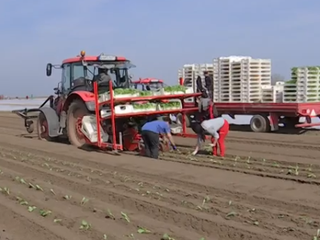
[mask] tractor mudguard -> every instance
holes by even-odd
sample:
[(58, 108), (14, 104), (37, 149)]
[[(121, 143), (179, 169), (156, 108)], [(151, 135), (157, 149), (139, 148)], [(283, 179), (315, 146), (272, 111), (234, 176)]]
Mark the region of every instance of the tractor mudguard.
[(58, 133), (59, 129), (59, 118), (55, 110), (49, 107), (43, 107), (39, 109), (45, 116), (47, 121), (48, 127), (48, 133), (50, 137), (56, 137), (60, 135)]
[(72, 92), (68, 97), (64, 105), (64, 110), (68, 110), (67, 109), (71, 102), (75, 100), (76, 99), (81, 99), (86, 105), (89, 111), (94, 111), (95, 109), (95, 98), (93, 93), (92, 92), (84, 91), (74, 91), (76, 92)]

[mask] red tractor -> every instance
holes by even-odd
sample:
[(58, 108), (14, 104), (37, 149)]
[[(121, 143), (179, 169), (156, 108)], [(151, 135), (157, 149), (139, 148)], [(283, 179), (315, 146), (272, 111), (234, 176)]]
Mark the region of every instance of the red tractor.
[[(61, 137), (67, 138), (72, 145), (80, 147), (86, 143), (85, 138), (81, 130), (81, 124), (83, 116), (95, 114), (95, 104), (93, 90), (93, 81), (97, 81), (99, 89), (109, 88), (109, 81), (113, 82), (114, 89), (119, 88), (130, 88), (130, 78), (127, 70), (134, 66), (128, 60), (123, 57), (107, 55), (102, 54), (98, 56), (86, 56), (85, 52), (81, 50), (81, 54), (75, 57), (64, 60), (61, 65), (47, 64), (46, 71), (46, 76), (51, 76), (53, 68), (58, 69), (62, 69), (62, 78), (57, 88), (54, 88), (56, 96), (49, 96), (45, 102), (38, 108), (34, 109), (24, 109), (13, 112), (24, 118), (27, 131), (31, 134), (34, 130), (34, 126), (33, 119), (37, 118), (37, 123), (36, 127), (39, 140), (40, 139), (53, 141)], [(111, 123), (105, 122), (103, 126), (107, 133)], [(119, 124), (119, 131), (122, 131), (121, 127), (125, 124), (120, 121), (116, 123)], [(31, 115), (35, 112), (39, 112), (39, 115)], [(49, 106), (45, 104), (49, 102)]]

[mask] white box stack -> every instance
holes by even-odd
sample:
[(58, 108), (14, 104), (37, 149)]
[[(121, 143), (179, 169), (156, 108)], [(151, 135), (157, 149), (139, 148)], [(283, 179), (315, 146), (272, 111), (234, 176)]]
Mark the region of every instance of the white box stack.
[(228, 57), (221, 57), (213, 60), (214, 68), (214, 102), (255, 102), (262, 101), (262, 86), (271, 86), (271, 60), (267, 59), (252, 59), (251, 57), (239, 56), (232, 56)]
[(261, 86), (262, 94), (261, 102), (272, 103), (282, 102), (283, 90), (284, 86), (283, 82), (277, 82), (276, 85), (272, 86), (271, 85), (267, 86)]
[(197, 91), (196, 86), (196, 79), (200, 76), (202, 80), (204, 87), (204, 72), (207, 71), (212, 78), (213, 76), (213, 64), (187, 64), (183, 66), (183, 68), (178, 71), (178, 75), (180, 79), (181, 76), (184, 80), (185, 86), (194, 90), (192, 91)]
[(320, 67), (306, 67), (292, 68), (292, 79), (289, 83), (285, 84), (284, 91), (283, 102), (313, 102), (320, 101)]

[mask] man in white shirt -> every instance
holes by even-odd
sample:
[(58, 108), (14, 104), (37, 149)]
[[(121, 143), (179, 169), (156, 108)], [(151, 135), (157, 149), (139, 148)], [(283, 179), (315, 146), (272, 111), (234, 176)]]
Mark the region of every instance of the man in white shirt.
[(224, 142), (227, 135), (229, 131), (229, 124), (224, 118), (220, 117), (212, 119), (208, 120), (205, 120), (200, 124), (193, 129), (198, 135), (198, 138), (196, 147), (193, 153), (191, 154), (195, 155), (197, 154), (201, 146), (201, 145), (205, 140), (205, 134), (206, 132), (210, 134), (214, 139), (214, 140), (213, 144), (210, 144), (214, 147), (213, 150), (213, 155), (217, 156), (217, 145), (219, 145), (220, 152), (220, 156), (224, 158), (225, 152), (225, 144)]

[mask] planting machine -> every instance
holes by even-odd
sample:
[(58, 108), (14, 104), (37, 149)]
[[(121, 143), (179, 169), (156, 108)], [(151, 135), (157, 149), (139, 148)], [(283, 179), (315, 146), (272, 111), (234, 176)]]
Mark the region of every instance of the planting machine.
[[(195, 93), (185, 93), (182, 89), (172, 88), (168, 93), (163, 90), (163, 82), (156, 82), (162, 86), (156, 89), (150, 89), (155, 86), (149, 78), (147, 85), (151, 91), (140, 91), (134, 86), (147, 83), (142, 81), (136, 82), (131, 82), (128, 71), (133, 65), (124, 57), (106, 55), (102, 54), (98, 56), (87, 56), (82, 50), (80, 55), (64, 60), (60, 65), (47, 64), (46, 75), (51, 76), (53, 68), (62, 70), (62, 79), (55, 90), (55, 96), (51, 95), (39, 108), (13, 111), (24, 119), (26, 129), (30, 134), (36, 129), (38, 138), (42, 140), (55, 141), (61, 138), (67, 138), (70, 143), (78, 148), (87, 144), (97, 146), (104, 149), (134, 151), (141, 150), (141, 141), (139, 131), (140, 127), (151, 116), (161, 116), (181, 113), (183, 122), (187, 113), (198, 112), (198, 106), (185, 108), (183, 100), (187, 98), (196, 98), (201, 94)], [(188, 136), (184, 123), (181, 132), (174, 132), (181, 136)]]

